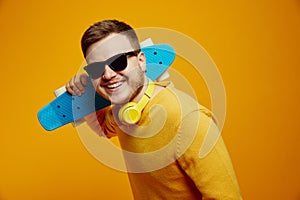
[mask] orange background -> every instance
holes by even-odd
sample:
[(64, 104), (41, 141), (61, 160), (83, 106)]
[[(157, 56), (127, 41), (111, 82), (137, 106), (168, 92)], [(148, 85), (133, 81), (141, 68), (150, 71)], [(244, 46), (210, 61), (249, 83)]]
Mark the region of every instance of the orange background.
[[(127, 22), (136, 28), (155, 26), (172, 29), (183, 33), (193, 38), (207, 50), (219, 68), (225, 85), (227, 97), (227, 112), (223, 135), (231, 155), (244, 199), (254, 200), (269, 199), (275, 200), (279, 199), (300, 200), (300, 123), (300, 90), (299, 86), (300, 62), (300, 0), (224, 1), (207, 1), (187, 0), (180, 2), (167, 0), (137, 1), (93, 1), (89, 0), (83, 1), (58, 0), (46, 1), (29, 0), (25, 1), (0, 0), (0, 56), (1, 60), (0, 87), (1, 91), (0, 172), (0, 200), (24, 200), (71, 199), (75, 200), (114, 199), (133, 199), (126, 174), (111, 169), (103, 165), (90, 155), (82, 144), (75, 129), (70, 124), (53, 132), (47, 132), (39, 125), (36, 115), (39, 109), (53, 99), (53, 91), (67, 82), (77, 71), (83, 60), (80, 48), (80, 38), (86, 28), (98, 20), (115, 18)], [(203, 104), (209, 104), (206, 96)]]

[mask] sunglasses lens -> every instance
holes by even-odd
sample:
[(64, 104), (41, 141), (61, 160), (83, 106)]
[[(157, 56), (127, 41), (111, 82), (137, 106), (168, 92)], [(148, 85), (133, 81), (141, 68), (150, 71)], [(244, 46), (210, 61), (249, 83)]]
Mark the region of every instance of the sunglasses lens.
[(84, 68), (91, 78), (96, 79), (100, 77), (103, 73), (105, 69), (105, 65), (109, 65), (112, 70), (116, 71), (120, 71), (124, 70), (127, 66), (127, 55), (131, 55), (131, 54), (135, 55), (134, 52), (129, 52), (127, 53), (119, 54), (112, 57), (105, 61), (101, 62), (97, 62), (90, 64), (85, 67)]
[(101, 62), (98, 62), (90, 64), (85, 67), (84, 68), (91, 78), (96, 79), (100, 77), (104, 71), (105, 67), (105, 65)]
[(119, 58), (117, 58), (108, 65), (115, 71), (120, 71), (124, 70), (127, 66), (127, 56), (124, 54), (121, 55), (117, 57)]

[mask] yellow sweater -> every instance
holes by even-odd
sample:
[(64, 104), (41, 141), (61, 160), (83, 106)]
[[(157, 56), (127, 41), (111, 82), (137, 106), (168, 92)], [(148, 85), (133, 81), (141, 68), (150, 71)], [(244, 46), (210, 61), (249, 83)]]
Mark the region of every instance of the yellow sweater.
[(113, 108), (109, 113), (109, 120), (101, 120), (102, 127), (108, 137), (117, 136), (124, 151), (124, 156), (129, 173), (128, 172), (134, 198), (138, 200), (155, 200), (168, 199), (172, 200), (215, 199), (221, 200), (234, 199), (242, 199), (229, 155), (223, 142), (222, 137), (216, 137), (212, 142), (216, 142), (213, 149), (204, 158), (200, 158), (199, 153), (207, 134), (218, 135), (218, 130), (212, 119), (210, 111), (201, 106), (190, 97), (184, 93), (177, 90), (173, 86), (169, 86), (154, 96), (144, 109), (140, 121), (135, 125), (128, 125), (120, 124), (117, 118), (113, 118)]

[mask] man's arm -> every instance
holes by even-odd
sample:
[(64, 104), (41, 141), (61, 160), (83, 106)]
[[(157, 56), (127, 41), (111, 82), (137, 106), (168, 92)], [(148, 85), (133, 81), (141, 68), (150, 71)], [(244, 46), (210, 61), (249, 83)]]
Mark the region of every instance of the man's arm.
[[(238, 200), (242, 199), (238, 184), (229, 154), (217, 127), (211, 118), (202, 112), (192, 112), (185, 117), (182, 123), (180, 132), (185, 141), (194, 136), (194, 137), (190, 146), (188, 146), (187, 150), (181, 149), (182, 153), (183, 153), (178, 160), (180, 166), (193, 181), (201, 193), (204, 199), (210, 199), (223, 200), (231, 199)], [(204, 140), (208, 134), (212, 134), (211, 142), (215, 143), (214, 148), (204, 157), (200, 159), (200, 150)], [(183, 141), (179, 144), (187, 146), (186, 142)], [(193, 131), (196, 135), (190, 134)]]

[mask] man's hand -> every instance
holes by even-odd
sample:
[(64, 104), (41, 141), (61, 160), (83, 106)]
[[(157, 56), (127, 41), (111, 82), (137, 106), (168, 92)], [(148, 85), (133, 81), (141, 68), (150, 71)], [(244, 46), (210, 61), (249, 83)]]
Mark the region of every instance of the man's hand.
[(88, 85), (87, 78), (88, 78), (87, 74), (83, 74), (85, 73), (81, 74), (77, 74), (72, 78), (71, 79), (66, 85), (66, 89), (70, 94), (75, 95), (81, 96), (85, 91), (84, 88), (85, 87)]

